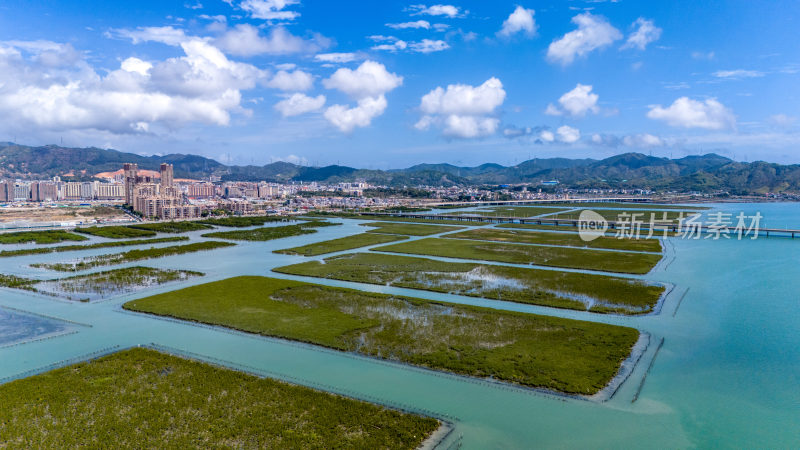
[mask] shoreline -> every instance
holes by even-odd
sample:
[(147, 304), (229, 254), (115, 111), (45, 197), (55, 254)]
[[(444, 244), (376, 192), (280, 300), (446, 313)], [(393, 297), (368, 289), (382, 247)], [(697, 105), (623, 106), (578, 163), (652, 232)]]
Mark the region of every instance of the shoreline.
[(628, 379), (638, 365), (642, 357), (649, 347), (652, 336), (646, 332), (640, 331), (639, 338), (632, 348), (628, 357), (623, 360), (617, 373), (603, 389), (590, 396), (585, 397), (590, 400), (601, 403), (611, 400), (619, 389)]

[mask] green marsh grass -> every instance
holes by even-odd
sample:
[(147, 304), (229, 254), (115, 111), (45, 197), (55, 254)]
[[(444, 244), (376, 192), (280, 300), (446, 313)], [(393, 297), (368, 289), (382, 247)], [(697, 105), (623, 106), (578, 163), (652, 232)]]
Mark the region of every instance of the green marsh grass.
[(647, 274), (660, 260), (663, 255), (657, 254), (594, 250), (577, 248), (537, 246), (494, 242), (487, 242), (457, 239), (427, 238), (418, 240), (373, 248), (370, 250), (376, 251), (434, 256), (520, 264), (530, 264), (563, 268), (580, 269), (633, 274)]
[(663, 249), (658, 239), (619, 239), (614, 237), (602, 236), (588, 242), (583, 240), (578, 234), (537, 232), (506, 230), (502, 230), (494, 228), (480, 228), (447, 235), (442, 237), (448, 238), (477, 240), (548, 245), (557, 246), (581, 247), (632, 251), (659, 252)]
[(203, 219), (196, 222), (198, 223), (215, 226), (236, 227), (246, 227), (262, 225), (266, 223), (279, 222), (289, 222), (295, 220), (295, 218), (283, 216), (232, 216), (228, 217)]
[(0, 388), (3, 405), (0, 409), (0, 442), (4, 448), (18, 449), (41, 448), (262, 448), (386, 448), (415, 449), (440, 425), (437, 420), (404, 413), (364, 402), (235, 371), (142, 348), (136, 348), (4, 384)]
[(606, 313), (639, 314), (652, 312), (664, 290), (664, 286), (645, 283), (640, 280), (622, 278), (604, 275), (525, 268), (464, 262), (446, 262), (417, 257), (368, 253), (356, 253), (329, 257), (324, 262), (314, 261), (275, 268), (274, 272), (287, 274), (423, 290), (568, 309)]
[(339, 223), (326, 222), (318, 221), (312, 221), (299, 224), (275, 227), (268, 227), (245, 230), (237, 230), (207, 233), (201, 236), (205, 237), (223, 239), (254, 241), (266, 241), (307, 234), (316, 233), (315, 227), (342, 225)]
[(171, 221), (167, 222), (141, 223), (129, 226), (129, 228), (137, 229), (155, 232), (168, 233), (181, 233), (211, 229), (214, 227), (203, 223), (192, 221)]
[(207, 241), (175, 246), (157, 247), (152, 247), (148, 249), (136, 249), (120, 253), (102, 255), (84, 258), (76, 262), (62, 263), (43, 263), (31, 264), (31, 267), (40, 268), (64, 272), (76, 272), (100, 266), (113, 265), (143, 260), (195, 252), (211, 250), (237, 245), (230, 242)]
[(36, 254), (58, 253), (63, 252), (78, 251), (102, 248), (119, 247), (143, 245), (160, 243), (184, 241), (190, 239), (187, 237), (170, 237), (166, 238), (143, 239), (139, 240), (105, 242), (85, 245), (70, 245), (51, 247), (42, 247), (29, 249), (7, 250), (0, 251), (0, 257), (9, 257)]
[(151, 237), (156, 235), (156, 232), (124, 226), (92, 226), (94, 227), (78, 228), (73, 229), (75, 232), (113, 239), (126, 239), (144, 237)]
[(44, 230), (40, 231), (27, 231), (4, 233), (0, 233), (0, 244), (18, 244), (25, 243), (46, 244), (51, 244), (69, 241), (84, 241), (89, 239), (83, 236), (62, 230)]
[(129, 302), (123, 307), (131, 310), (224, 326), (244, 331), (316, 344), (335, 349), (474, 377), (487, 378), (574, 394), (595, 394), (613, 378), (640, 335), (636, 329), (605, 324), (422, 300), (271, 278), (248, 276), (208, 283)]
[(381, 244), (407, 239), (407, 236), (399, 236), (364, 233), (331, 240), (309, 244), (303, 246), (285, 249), (275, 251), (275, 253), (308, 256), (315, 256), (323, 254), (353, 249), (372, 245)]
[(162, 269), (138, 266), (134, 266), (53, 280), (38, 282), (36, 286), (37, 291), (59, 296), (63, 296), (70, 299), (83, 299), (87, 295), (98, 297), (132, 292), (153, 286), (205, 275), (200, 272), (182, 270)]
[(370, 233), (391, 234), (414, 236), (424, 236), (463, 229), (463, 227), (419, 224), (388, 222), (370, 222), (360, 224), (361, 226), (370, 227), (378, 227), (367, 231)]

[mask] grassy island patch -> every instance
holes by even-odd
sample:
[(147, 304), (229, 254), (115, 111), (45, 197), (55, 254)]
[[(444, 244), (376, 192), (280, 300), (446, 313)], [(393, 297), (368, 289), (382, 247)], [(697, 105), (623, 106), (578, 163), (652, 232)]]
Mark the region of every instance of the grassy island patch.
[(399, 236), (365, 233), (336, 239), (314, 243), (298, 247), (276, 250), (275, 253), (308, 256), (315, 256), (323, 254), (353, 249), (378, 244), (383, 244), (400, 240), (407, 239), (407, 236)]
[(165, 222), (142, 223), (128, 226), (131, 228), (155, 232), (168, 233), (180, 233), (212, 229), (212, 226), (202, 223), (191, 221), (171, 221)]
[(113, 239), (125, 239), (143, 237), (151, 237), (156, 235), (156, 232), (124, 226), (105, 226), (101, 227), (97, 226), (92, 226), (94, 227), (76, 228), (74, 231), (79, 233), (86, 234)]
[(50, 247), (43, 247), (27, 249), (9, 250), (0, 251), (0, 257), (9, 257), (36, 254), (58, 253), (63, 252), (87, 250), (102, 248), (131, 246), (171, 242), (184, 241), (189, 239), (186, 237), (170, 237), (168, 238), (161, 238), (137, 240), (105, 242), (85, 245), (70, 245)]
[(594, 270), (621, 273), (646, 274), (661, 260), (661, 254), (655, 254), (591, 250), (575, 248), (538, 246), (455, 239), (428, 238), (374, 248), (371, 250), (388, 252), (435, 256), (521, 264), (531, 264), (565, 268)]
[(205, 237), (223, 239), (254, 241), (266, 241), (307, 234), (315, 233), (314, 227), (341, 225), (340, 223), (336, 223), (319, 221), (312, 221), (304, 223), (277, 227), (268, 227), (245, 230), (240, 230), (217, 232), (208, 233), (201, 236)]
[(293, 217), (279, 216), (230, 216), (232, 217), (214, 218), (205, 219), (195, 222), (198, 223), (216, 226), (233, 227), (242, 227), (259, 226), (266, 223), (279, 222), (289, 222), (295, 220)]
[(26, 231), (6, 233), (0, 233), (0, 244), (19, 244), (24, 243), (47, 244), (53, 244), (68, 241), (83, 241), (89, 239), (83, 236), (62, 230), (44, 230), (40, 231)]
[(359, 225), (370, 227), (378, 227), (367, 232), (371, 233), (392, 234), (415, 236), (425, 236), (433, 234), (448, 232), (463, 229), (463, 227), (419, 224), (410, 224), (387, 222), (367, 222)]
[[(559, 225), (551, 224), (533, 224), (504, 223), (495, 225), (495, 228), (507, 228), (525, 230), (533, 230), (554, 231), (578, 233), (579, 231), (578, 227), (571, 223), (563, 223)], [(627, 234), (620, 239), (627, 240), (635, 239), (637, 233), (640, 239), (660, 239), (664, 237), (670, 237), (677, 236), (681, 233), (667, 230), (666, 234), (663, 226), (656, 226), (653, 231), (652, 235), (648, 237), (649, 229), (649, 223), (648, 226), (642, 226), (638, 233), (633, 229), (629, 228), (622, 230)], [(617, 234), (620, 230), (610, 228), (606, 233), (606, 237), (618, 239)], [(629, 236), (632, 232), (633, 237)]]
[(313, 261), (276, 268), (275, 272), (288, 274), (424, 290), (546, 306), (604, 313), (639, 314), (651, 312), (657, 303), (664, 290), (663, 286), (653, 285), (637, 280), (601, 275), (471, 263), (444, 262), (424, 258), (370, 253), (354, 253), (327, 258), (324, 262)]
[(13, 275), (0, 274), (0, 287), (4, 287), (27, 290), (36, 291), (36, 289), (32, 286), (39, 280), (30, 279)]
[(473, 229), (445, 236), (443, 237), (450, 238), (480, 240), (560, 246), (598, 248), (634, 251), (661, 252), (661, 242), (657, 239), (620, 239), (613, 237), (599, 237), (591, 241), (584, 241), (578, 234), (535, 232), (507, 230), (501, 230), (494, 228), (483, 228), (479, 229)]
[(121, 253), (102, 255), (84, 258), (75, 262), (61, 263), (43, 263), (31, 264), (31, 267), (40, 268), (64, 272), (73, 272), (80, 271), (100, 266), (113, 265), (143, 260), (201, 251), (211, 250), (224, 247), (232, 246), (237, 244), (228, 242), (210, 241), (203, 241), (189, 244), (145, 249), (136, 249)]
[(36, 291), (63, 297), (73, 300), (89, 301), (113, 295), (135, 292), (153, 286), (176, 281), (182, 281), (194, 277), (203, 276), (203, 273), (192, 271), (153, 268), (136, 266), (53, 280), (36, 283)]
[(179, 290), (129, 302), (124, 305), (126, 309), (236, 328), (240, 330), (306, 342), (336, 349), (470, 376), (495, 379), (527, 386), (546, 388), (569, 393), (592, 394), (603, 388), (614, 376), (640, 335), (635, 329), (604, 324), (428, 301), (278, 279), (252, 277), (238, 277)]
[(7, 448), (391, 448), (415, 449), (440, 425), (437, 420), (399, 412), (364, 402), (156, 352), (148, 349), (132, 349), (94, 360), (8, 383), (0, 387), (3, 406), (0, 410), (0, 446)]

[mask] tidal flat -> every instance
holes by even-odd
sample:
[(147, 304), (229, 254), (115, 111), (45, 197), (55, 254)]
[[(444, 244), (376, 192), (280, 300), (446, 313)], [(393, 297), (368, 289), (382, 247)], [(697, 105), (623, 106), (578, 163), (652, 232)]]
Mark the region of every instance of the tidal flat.
[(274, 253), (307, 256), (315, 256), (335, 252), (354, 249), (367, 246), (382, 244), (408, 239), (408, 236), (401, 236), (384, 234), (364, 233), (348, 236), (342, 238), (319, 242), (297, 247), (273, 251)]
[(595, 250), (576, 248), (538, 246), (519, 244), (477, 241), (462, 239), (427, 238), (418, 240), (378, 247), (370, 250), (384, 252), (434, 256), (518, 264), (528, 264), (564, 268), (635, 274), (647, 274), (661, 259), (661, 254)]
[(639, 337), (639, 332), (633, 328), (590, 322), (372, 293), (295, 281), (254, 276), (242, 276), (182, 289), (128, 302), (123, 305), (125, 309), (228, 327), (243, 331), (300, 341), (349, 352), (480, 378), (487, 378), (571, 394), (590, 395), (604, 388), (616, 374)]
[(0, 385), (3, 406), (0, 410), (0, 446), (7, 448), (232, 448), (416, 448), (441, 425), (436, 419), (405, 413), (369, 403), (240, 372), (143, 348), (134, 348), (89, 361)]
[(195, 277), (204, 276), (201, 272), (135, 266), (52, 280), (40, 281), (31, 286), (38, 292), (66, 298), (71, 300), (92, 301), (110, 296), (131, 293), (157, 285), (178, 281), (183, 281)]
[(331, 257), (321, 261), (313, 261), (275, 268), (274, 272), (287, 274), (424, 290), (560, 308), (605, 313), (612, 313), (632, 315), (649, 313), (653, 311), (665, 289), (662, 285), (654, 285), (638, 280), (603, 275), (524, 268), (466, 262), (446, 262), (417, 257), (371, 253), (354, 253)]

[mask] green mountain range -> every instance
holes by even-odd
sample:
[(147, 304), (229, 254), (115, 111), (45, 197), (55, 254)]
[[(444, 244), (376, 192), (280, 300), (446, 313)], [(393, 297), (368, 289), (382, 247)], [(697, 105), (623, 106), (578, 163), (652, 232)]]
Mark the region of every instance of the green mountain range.
[(52, 145), (36, 147), (0, 142), (0, 178), (40, 179), (68, 174), (87, 179), (96, 173), (119, 170), (124, 162), (137, 163), (141, 169), (157, 170), (162, 162), (174, 164), (176, 178), (205, 179), (214, 174), (227, 181), (328, 182), (364, 181), (374, 184), (396, 187), (425, 185), (430, 186), (487, 185), (529, 183), (536, 185), (543, 181), (558, 180), (559, 186), (578, 188), (623, 188), (686, 192), (728, 192), (735, 195), (774, 193), (800, 193), (800, 165), (784, 165), (759, 161), (747, 163), (735, 161), (716, 154), (710, 154), (672, 159), (655, 157), (637, 153), (627, 153), (600, 160), (555, 158), (529, 160), (514, 166), (505, 166), (489, 163), (474, 167), (461, 167), (448, 164), (420, 164), (404, 169), (384, 170), (368, 170), (336, 165), (321, 167), (308, 167), (285, 162), (277, 162), (261, 166), (229, 166), (198, 155), (170, 154), (159, 156), (144, 156), (107, 149), (91, 148), (69, 148)]

